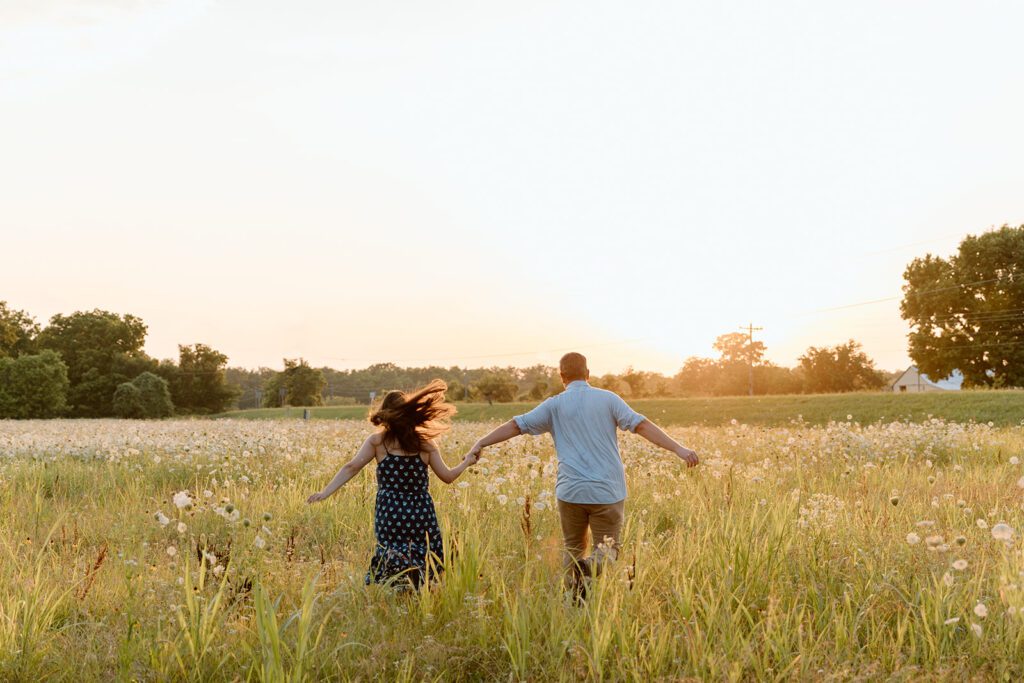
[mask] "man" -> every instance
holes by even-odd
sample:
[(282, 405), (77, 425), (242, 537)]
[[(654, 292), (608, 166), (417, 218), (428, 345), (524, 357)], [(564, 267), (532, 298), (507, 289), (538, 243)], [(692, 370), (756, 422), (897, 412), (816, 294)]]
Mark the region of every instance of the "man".
[[(696, 453), (678, 443), (652, 422), (632, 409), (617, 394), (590, 386), (586, 358), (578, 353), (569, 353), (561, 358), (559, 368), (565, 391), (546, 400), (528, 413), (514, 417), (477, 441), (470, 451), (470, 456), (479, 457), (483, 449), (525, 433), (533, 435), (551, 433), (554, 439), (558, 463), (556, 492), (571, 586), (579, 599), (586, 596), (582, 577), (599, 574), (605, 559), (616, 559), (623, 525), (626, 490), (624, 470), (617, 442), (616, 428), (636, 433), (656, 445), (677, 454), (691, 468), (699, 463)], [(594, 547), (590, 558), (583, 559), (589, 527)]]

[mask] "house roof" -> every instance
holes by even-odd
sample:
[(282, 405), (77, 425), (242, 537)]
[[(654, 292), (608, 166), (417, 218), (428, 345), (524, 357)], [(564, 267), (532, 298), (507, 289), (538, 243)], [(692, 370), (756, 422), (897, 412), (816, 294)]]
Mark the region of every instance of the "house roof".
[(895, 387), (909, 372), (913, 371), (918, 372), (922, 382), (935, 387), (946, 390), (960, 390), (964, 379), (960, 370), (954, 370), (948, 377), (938, 380), (934, 380), (924, 373), (920, 373), (915, 365), (911, 365), (891, 384), (891, 388)]

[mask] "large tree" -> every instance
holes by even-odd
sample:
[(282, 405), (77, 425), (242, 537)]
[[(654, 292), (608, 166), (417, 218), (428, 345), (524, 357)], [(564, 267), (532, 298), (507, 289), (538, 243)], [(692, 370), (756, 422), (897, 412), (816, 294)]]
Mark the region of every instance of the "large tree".
[(874, 362), (862, 351), (859, 342), (851, 340), (846, 343), (830, 347), (811, 347), (799, 359), (804, 381), (805, 390), (809, 393), (837, 393), (864, 390), (878, 389), (885, 385), (885, 375), (874, 368)]
[(904, 297), (901, 306), (902, 316), (910, 323), (909, 354), (921, 371), (934, 378), (946, 378), (955, 370), (961, 370), (966, 386), (1024, 386), (1024, 226), (1004, 227), (975, 236), (968, 236), (960, 244), (957, 253), (946, 259), (929, 254), (910, 263), (905, 272)]
[(157, 363), (142, 351), (147, 329), (141, 319), (129, 314), (123, 315), (97, 310), (52, 316), (49, 325), (38, 335), (39, 347), (58, 352), (66, 365), (69, 382), (68, 403), (71, 415), (79, 417), (101, 417), (113, 415), (113, 395), (119, 385), (136, 377), (143, 372), (156, 370)]
[(68, 387), (67, 368), (57, 353), (47, 350), (35, 355), (23, 354), (16, 358), (6, 357), (0, 358), (0, 418), (49, 418), (59, 416), (64, 409)]
[(326, 380), (322, 371), (310, 367), (307, 361), (301, 358), (296, 360), (284, 359), (285, 369), (268, 380), (264, 388), (263, 397), (263, 407), (279, 407), (283, 405), (298, 406), (322, 406), (322, 393), (326, 385)]
[(518, 388), (515, 379), (508, 374), (493, 370), (482, 377), (472, 385), (471, 390), (473, 395), (478, 398), (482, 398), (489, 403), (495, 402), (509, 402), (515, 399)]
[(209, 414), (222, 412), (236, 399), (240, 392), (239, 388), (228, 384), (226, 380), (227, 356), (204, 344), (179, 345), (179, 362), (176, 366), (172, 363), (161, 363), (158, 373), (169, 382), (174, 405), (181, 412), (197, 414)]
[(35, 320), (25, 312), (9, 308), (7, 302), (0, 301), (0, 358), (9, 356), (14, 357), (24, 353), (34, 353), (36, 346), (36, 338), (39, 332), (39, 327)]

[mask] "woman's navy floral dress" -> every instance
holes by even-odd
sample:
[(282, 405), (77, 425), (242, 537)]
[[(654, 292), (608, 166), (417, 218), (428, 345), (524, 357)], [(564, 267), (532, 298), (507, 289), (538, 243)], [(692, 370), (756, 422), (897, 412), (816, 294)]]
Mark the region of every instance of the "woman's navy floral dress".
[(442, 569), (443, 555), (442, 538), (429, 488), (428, 465), (418, 456), (405, 456), (388, 453), (377, 465), (378, 488), (376, 498), (374, 527), (377, 546), (366, 577), (366, 583), (406, 582), (418, 588), (425, 577), (433, 579)]

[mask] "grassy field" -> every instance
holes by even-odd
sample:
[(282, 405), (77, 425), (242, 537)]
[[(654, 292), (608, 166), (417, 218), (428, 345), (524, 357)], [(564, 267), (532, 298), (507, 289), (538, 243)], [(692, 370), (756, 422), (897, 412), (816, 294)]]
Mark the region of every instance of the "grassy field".
[[(976, 391), (920, 394), (866, 393), (822, 395), (806, 395), (672, 399), (643, 399), (630, 402), (637, 410), (657, 421), (670, 426), (711, 425), (729, 424), (733, 419), (746, 424), (772, 426), (789, 424), (798, 418), (811, 425), (822, 425), (832, 422), (854, 421), (863, 424), (898, 421), (921, 422), (933, 418), (959, 422), (989, 422), (1001, 426), (1019, 426), (1024, 420), (1024, 391)], [(506, 420), (533, 407), (531, 403), (494, 404), (460, 403), (457, 419), (467, 421)], [(311, 417), (317, 419), (363, 419), (367, 413), (367, 406), (311, 408)], [(218, 416), (247, 419), (276, 419), (302, 416), (303, 408), (236, 411)]]
[[(758, 427), (739, 425), (675, 428), (672, 433), (704, 455), (701, 467), (691, 470), (631, 434), (620, 441), (630, 488), (622, 556), (595, 584), (587, 605), (575, 607), (562, 594), (559, 526), (552, 495), (555, 464), (551, 439), (522, 437), (492, 450), (454, 486), (431, 483), (447, 549), (444, 580), (431, 590), (407, 596), (362, 583), (373, 546), (374, 474), (365, 470), (330, 500), (312, 508), (305, 503), (366, 438), (366, 423), (318, 421), (78, 421), (0, 422), (0, 680), (291, 681), (317, 680), (558, 681), (1021, 680), (1024, 676), (1024, 560), (1021, 549), (1024, 437), (1018, 429), (947, 423)], [(450, 463), (488, 424), (460, 423), (439, 442)]]

